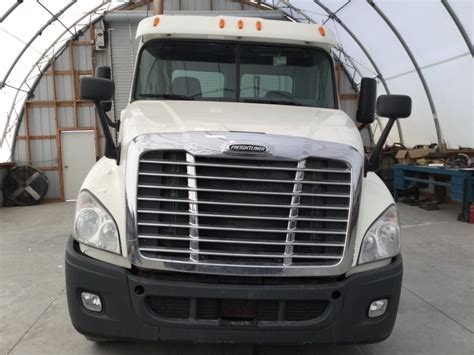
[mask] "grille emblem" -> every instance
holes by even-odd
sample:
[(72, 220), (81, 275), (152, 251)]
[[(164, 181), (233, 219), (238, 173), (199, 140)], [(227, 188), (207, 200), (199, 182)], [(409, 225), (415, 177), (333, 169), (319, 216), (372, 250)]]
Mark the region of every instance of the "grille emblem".
[(228, 146), (228, 150), (232, 152), (241, 153), (264, 153), (268, 150), (267, 149), (266, 147), (261, 145), (245, 144), (231, 144)]

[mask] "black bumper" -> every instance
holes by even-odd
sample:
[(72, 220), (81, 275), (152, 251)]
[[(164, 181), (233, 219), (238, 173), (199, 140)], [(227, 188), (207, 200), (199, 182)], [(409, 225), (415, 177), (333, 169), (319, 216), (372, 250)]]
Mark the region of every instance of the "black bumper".
[[(218, 284), (170, 281), (138, 276), (126, 269), (95, 260), (83, 255), (75, 249), (72, 239), (69, 239), (66, 255), (66, 282), (69, 311), (72, 322), (77, 331), (85, 335), (103, 337), (163, 341), (270, 343), (368, 343), (382, 341), (391, 334), (395, 322), (399, 301), (402, 278), (402, 259), (398, 256), (390, 265), (374, 270), (356, 274), (342, 280), (318, 284), (274, 285), (261, 286)], [(286, 300), (295, 304), (316, 300), (323, 300), (327, 306), (316, 319), (300, 321), (289, 320), (279, 321), (236, 321), (220, 319), (212, 320), (197, 319), (194, 311), (186, 319), (162, 317), (151, 309), (147, 297), (157, 297), (189, 299), (191, 305), (202, 299), (241, 300), (262, 300), (272, 302)], [(103, 313), (93, 313), (83, 307), (80, 295), (84, 290), (100, 295), (104, 306)], [(389, 303), (386, 313), (379, 318), (369, 319), (367, 315), (370, 301), (387, 298)]]

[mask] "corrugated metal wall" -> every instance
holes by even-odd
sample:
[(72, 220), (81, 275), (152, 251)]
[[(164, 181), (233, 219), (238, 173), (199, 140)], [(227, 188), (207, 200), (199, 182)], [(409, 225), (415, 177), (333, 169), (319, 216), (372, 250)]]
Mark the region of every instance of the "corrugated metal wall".
[[(90, 103), (79, 100), (79, 77), (86, 75), (93, 75), (96, 66), (107, 62), (108, 54), (103, 51), (96, 51), (93, 39), (95, 29), (90, 25), (85, 32), (73, 41), (69, 41), (66, 47), (61, 51), (43, 74), (33, 91), (33, 97), (25, 103), (18, 132), (15, 142), (15, 148), (13, 158), (17, 165), (31, 165), (42, 170), (48, 177), (50, 184), (46, 198), (52, 200), (63, 200), (63, 189), (61, 155), (61, 132), (67, 130), (95, 129), (97, 142), (96, 149), (98, 157), (102, 154), (101, 131), (97, 129), (95, 110)], [(100, 22), (95, 26), (101, 26)]]
[(131, 23), (111, 23), (109, 29), (111, 50), (112, 52), (112, 73), (115, 84), (114, 107), (116, 120), (120, 119), (120, 113), (127, 105), (129, 98), (131, 85), (133, 78), (133, 71), (135, 63), (135, 59), (138, 48), (138, 42), (135, 38), (138, 22)]

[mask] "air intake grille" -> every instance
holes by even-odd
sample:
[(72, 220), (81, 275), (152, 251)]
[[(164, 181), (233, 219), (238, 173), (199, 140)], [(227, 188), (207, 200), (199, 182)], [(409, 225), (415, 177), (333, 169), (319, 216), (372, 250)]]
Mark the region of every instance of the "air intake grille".
[(328, 300), (284, 300), (280, 301), (272, 300), (250, 300), (216, 299), (197, 299), (173, 297), (148, 296), (145, 301), (151, 310), (160, 316), (168, 318), (178, 318), (183, 319), (192, 318), (196, 320), (234, 320), (257, 321), (275, 322), (279, 321), (290, 322), (307, 321), (316, 319), (323, 315), (329, 304)]
[(311, 157), (301, 161), (276, 160), (234, 157), (225, 155), (214, 157), (194, 156), (184, 151), (148, 151), (142, 155), (139, 167), (137, 203), (138, 245), (142, 256), (151, 259), (213, 264), (280, 267), (309, 266), (330, 266), (338, 264), (342, 258), (346, 242), (351, 194), (351, 172), (349, 166), (341, 161)]

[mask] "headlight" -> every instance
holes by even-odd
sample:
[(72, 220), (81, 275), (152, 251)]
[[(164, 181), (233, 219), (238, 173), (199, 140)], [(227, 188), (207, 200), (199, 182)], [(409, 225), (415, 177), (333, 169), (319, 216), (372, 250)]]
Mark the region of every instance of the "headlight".
[(74, 226), (74, 236), (77, 241), (101, 249), (120, 254), (120, 250), (119, 235), (117, 227), (112, 217), (102, 205), (87, 191), (82, 191), (78, 197), (76, 205), (76, 212)]
[(400, 230), (398, 212), (396, 206), (392, 205), (373, 223), (366, 233), (362, 242), (359, 260), (359, 264), (370, 262), (395, 256), (400, 253)]

